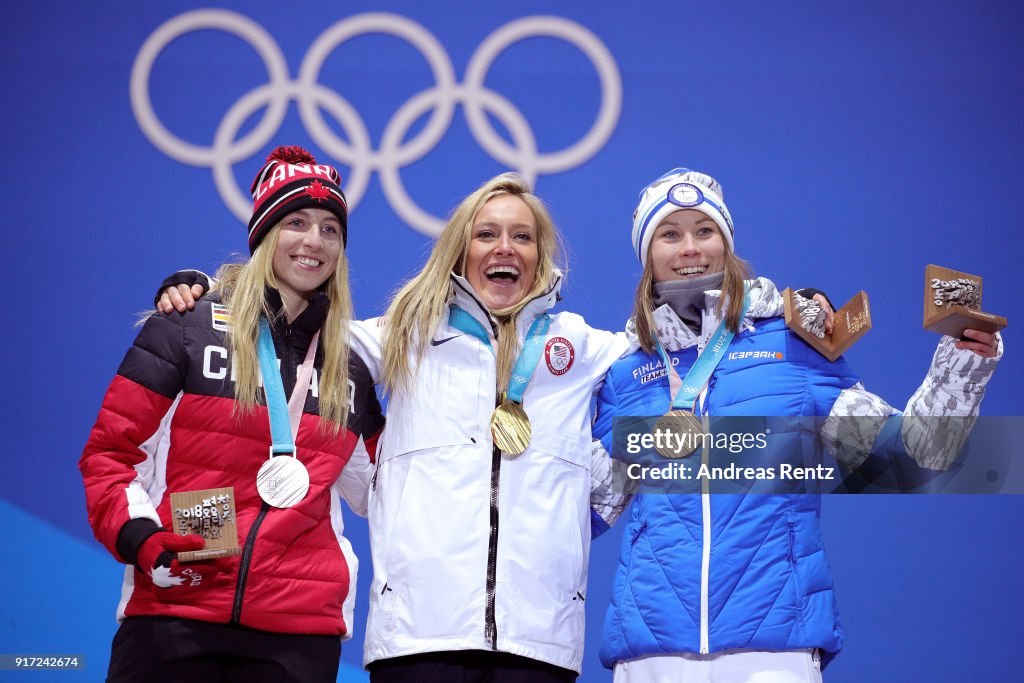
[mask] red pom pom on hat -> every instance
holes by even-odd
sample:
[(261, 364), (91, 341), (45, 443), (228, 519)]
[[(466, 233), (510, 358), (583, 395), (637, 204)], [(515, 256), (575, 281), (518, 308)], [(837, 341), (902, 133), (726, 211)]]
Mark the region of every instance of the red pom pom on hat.
[(300, 146), (279, 146), (268, 155), (266, 162), (270, 162), (276, 160), (285, 162), (291, 164), (315, 164), (316, 160), (312, 154)]

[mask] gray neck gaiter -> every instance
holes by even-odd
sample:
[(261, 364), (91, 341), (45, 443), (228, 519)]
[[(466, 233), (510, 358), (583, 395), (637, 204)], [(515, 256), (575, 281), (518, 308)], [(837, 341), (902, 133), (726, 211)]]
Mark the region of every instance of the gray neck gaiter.
[(724, 278), (724, 272), (716, 272), (693, 279), (675, 280), (655, 283), (653, 289), (653, 298), (655, 309), (667, 303), (684, 323), (696, 334), (700, 334), (705, 300), (705, 292), (709, 290), (721, 289)]

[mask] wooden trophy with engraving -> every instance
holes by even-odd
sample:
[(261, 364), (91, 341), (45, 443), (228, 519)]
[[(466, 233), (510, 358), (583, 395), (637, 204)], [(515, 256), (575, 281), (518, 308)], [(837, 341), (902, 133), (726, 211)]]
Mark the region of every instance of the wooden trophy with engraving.
[(862, 290), (835, 313), (833, 333), (824, 332), (824, 314), (820, 314), (817, 302), (805, 299), (788, 287), (783, 293), (785, 308), (785, 321), (788, 327), (816, 350), (832, 362), (844, 353), (858, 340), (871, 329), (871, 318), (867, 294)]
[(205, 547), (199, 550), (181, 552), (177, 553), (177, 561), (184, 562), (207, 560), (237, 555), (241, 553), (238, 541), (236, 522), (233, 486), (212, 489), (191, 491), (171, 494), (171, 509), (174, 533), (181, 535), (200, 534), (206, 541)]
[(982, 277), (934, 265), (927, 265), (925, 274), (924, 329), (962, 339), (964, 330), (971, 329), (994, 333), (1006, 327), (1007, 319), (1001, 316), (981, 312), (982, 294)]

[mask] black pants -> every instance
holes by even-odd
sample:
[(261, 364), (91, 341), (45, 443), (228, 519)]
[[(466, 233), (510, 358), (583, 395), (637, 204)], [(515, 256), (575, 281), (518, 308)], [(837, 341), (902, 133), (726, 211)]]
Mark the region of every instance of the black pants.
[(381, 660), (369, 665), (371, 683), (573, 683), (577, 677), (577, 672), (509, 653), (472, 651), (435, 652)]
[(167, 617), (131, 617), (125, 619), (114, 637), (107, 681), (111, 683), (142, 681), (149, 683), (279, 683), (336, 683), (342, 641), (337, 636), (283, 634), (261, 631), (243, 627)]

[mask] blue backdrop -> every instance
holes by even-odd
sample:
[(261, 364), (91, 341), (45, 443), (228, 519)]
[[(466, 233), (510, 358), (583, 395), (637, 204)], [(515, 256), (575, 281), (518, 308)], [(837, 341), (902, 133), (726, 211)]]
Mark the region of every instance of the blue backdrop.
[[(193, 2), (113, 2), (18, 3), (7, 8), (1, 53), (3, 167), (0, 183), (14, 234), (3, 248), (16, 303), (2, 339), (4, 453), (0, 492), (1, 653), (85, 653), (88, 669), (59, 679), (101, 680), (113, 631), (121, 570), (90, 536), (76, 463), (107, 385), (133, 336), (133, 322), (164, 275), (185, 265), (211, 268), (245, 246), (243, 192), (267, 152), (278, 143), (301, 144), (341, 167), (352, 204), (349, 251), (358, 316), (378, 315), (394, 287), (423, 263), (436, 222), (481, 181), (511, 166), (535, 177), (569, 243), (570, 273), (564, 305), (600, 328), (621, 329), (640, 270), (629, 250), (630, 220), (638, 190), (665, 170), (681, 164), (719, 177), (737, 227), (737, 251), (780, 285), (815, 285), (843, 302), (861, 288), (870, 294), (874, 329), (847, 354), (870, 388), (901, 407), (922, 378), (938, 337), (921, 329), (923, 266), (933, 263), (984, 276), (984, 310), (1022, 321), (1017, 276), (1024, 108), (1024, 10), (1019, 2), (702, 3), (522, 2), (492, 8), (455, 2), (222, 2), (217, 11), (195, 14)], [(827, 681), (1019, 679), (1016, 630), (1024, 600), (1020, 530), (1024, 501), (1018, 496), (862, 497), (826, 499), (823, 522), (848, 645), (827, 673)], [(615, 530), (594, 543), (583, 681), (610, 681), (595, 656), (620, 534)], [(982, 408), (988, 415), (1020, 415), (1021, 355), (1010, 327), (1004, 358)], [(345, 666), (359, 667), (366, 599), (361, 593), (356, 636), (343, 652)], [(365, 520), (348, 517), (352, 541), (369, 568)], [(341, 678), (355, 681), (365, 674), (345, 668)]]

